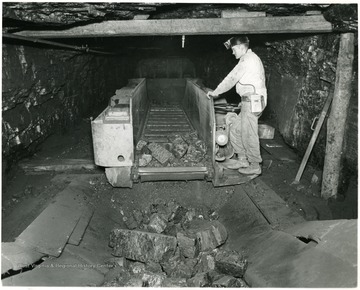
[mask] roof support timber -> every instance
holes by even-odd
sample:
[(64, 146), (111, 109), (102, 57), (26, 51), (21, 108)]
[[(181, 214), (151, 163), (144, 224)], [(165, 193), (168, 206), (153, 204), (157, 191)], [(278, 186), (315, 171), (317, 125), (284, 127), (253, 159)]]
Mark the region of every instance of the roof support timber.
[(312, 16), (297, 16), (275, 17), (224, 18), (198, 19), (172, 19), (150, 20), (131, 20), (109, 21), (81, 26), (63, 30), (24, 31), (13, 33), (18, 35), (44, 38), (105, 37), (130, 36), (146, 36), (193, 35), (210, 35), (233, 34), (243, 33), (260, 34), (301, 33), (315, 33), (332, 32), (332, 27), (331, 23), (326, 21), (322, 15), (316, 15)]
[(342, 165), (342, 163), (344, 156), (344, 144), (348, 113), (353, 87), (353, 79), (355, 44), (355, 38), (354, 33), (341, 33), (339, 52), (338, 55), (334, 93), (334, 97), (327, 125), (327, 136), (326, 151), (324, 163), (321, 197), (325, 199), (333, 198), (337, 198), (339, 194), (338, 192), (339, 188)]

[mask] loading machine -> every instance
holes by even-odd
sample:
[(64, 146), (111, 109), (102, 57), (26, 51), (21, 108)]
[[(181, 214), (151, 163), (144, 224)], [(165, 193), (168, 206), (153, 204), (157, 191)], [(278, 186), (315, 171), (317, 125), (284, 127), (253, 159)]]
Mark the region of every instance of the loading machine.
[[(204, 180), (211, 181), (215, 187), (221, 186), (245, 183), (258, 175), (242, 175), (236, 170), (227, 169), (217, 155), (220, 147), (224, 146), (225, 132), (221, 119), (221, 115), (215, 113), (213, 100), (207, 98), (206, 94), (209, 89), (204, 87), (201, 80), (188, 78), (176, 79), (150, 79), (141, 78), (128, 80), (128, 85), (116, 91), (114, 96), (110, 98), (109, 104), (101, 114), (91, 122), (95, 165), (105, 167), (105, 174), (110, 184), (115, 187), (132, 187), (134, 182), (138, 182), (166, 180)], [(162, 144), (167, 145), (169, 134), (179, 134), (190, 133), (195, 131), (206, 146), (206, 157), (202, 163), (185, 166), (139, 166), (139, 151), (135, 148), (140, 140), (150, 143)], [(226, 106), (219, 104), (214, 106), (226, 111)]]

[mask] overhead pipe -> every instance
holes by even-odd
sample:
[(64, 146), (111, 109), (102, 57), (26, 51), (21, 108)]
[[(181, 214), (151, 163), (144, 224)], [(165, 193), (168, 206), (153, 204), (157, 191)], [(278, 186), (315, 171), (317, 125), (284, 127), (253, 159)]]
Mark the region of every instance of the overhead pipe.
[(114, 53), (99, 51), (90, 49), (86, 46), (79, 46), (69, 45), (61, 43), (51, 41), (30, 37), (21, 36), (8, 33), (3, 33), (3, 37), (13, 39), (28, 41), (36, 43), (40, 43), (54, 46), (66, 48), (79, 51), (89, 52), (98, 54), (111, 55), (115, 55)]

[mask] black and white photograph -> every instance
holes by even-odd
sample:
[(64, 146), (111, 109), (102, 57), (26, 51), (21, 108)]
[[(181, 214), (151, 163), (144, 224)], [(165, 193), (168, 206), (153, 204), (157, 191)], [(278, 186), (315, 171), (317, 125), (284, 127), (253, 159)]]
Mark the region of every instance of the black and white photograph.
[(356, 1), (342, 2), (224, 2), (160, 1), (156, 2), (2, 1), (2, 152), (1, 285), (5, 288), (65, 287), (264, 288), (357, 288), (358, 284), (358, 6)]

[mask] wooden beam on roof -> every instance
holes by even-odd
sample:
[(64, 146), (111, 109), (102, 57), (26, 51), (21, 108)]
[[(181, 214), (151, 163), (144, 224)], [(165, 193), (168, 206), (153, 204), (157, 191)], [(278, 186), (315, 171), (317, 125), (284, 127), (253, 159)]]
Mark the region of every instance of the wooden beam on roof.
[(48, 30), (24, 31), (13, 33), (19, 35), (43, 38), (106, 37), (129, 36), (158, 36), (181, 35), (210, 35), (233, 34), (243, 33), (260, 34), (301, 33), (319, 33), (332, 32), (332, 26), (330, 22), (326, 21), (322, 15), (316, 15), (312, 16), (297, 16), (275, 17), (226, 18), (196, 19), (171, 19), (149, 20), (131, 20), (109, 21), (81, 26), (76, 27), (64, 30)]

